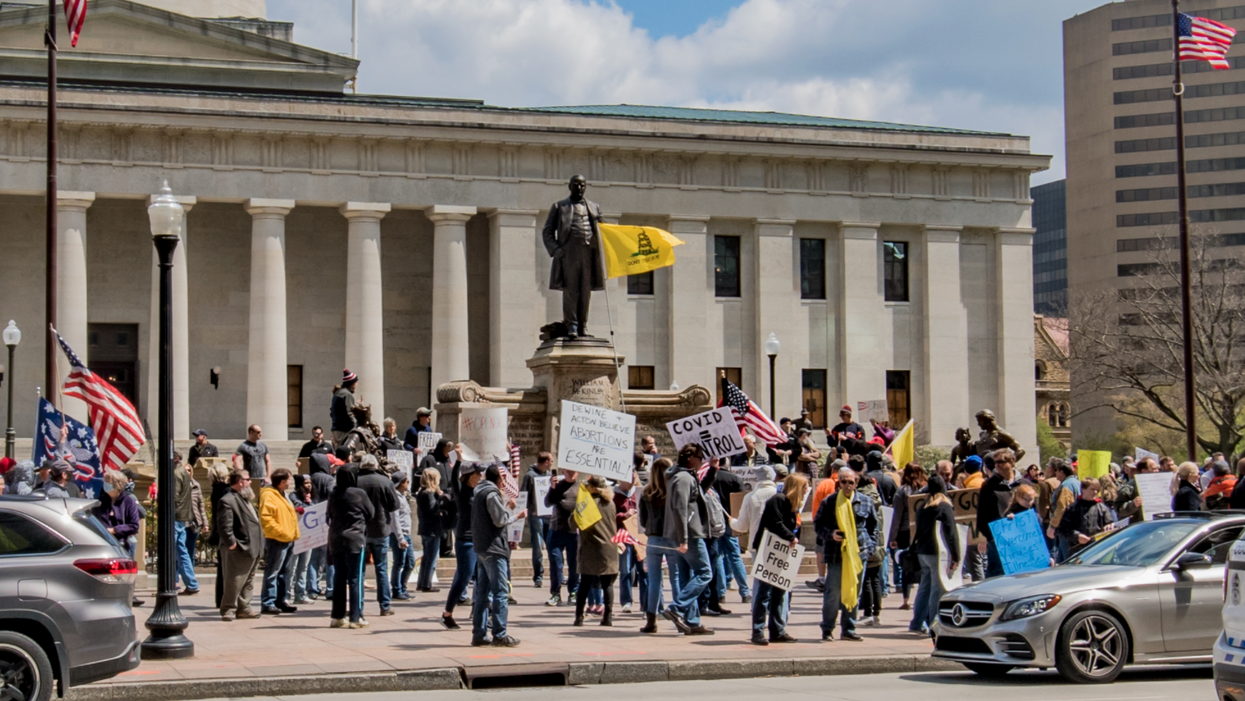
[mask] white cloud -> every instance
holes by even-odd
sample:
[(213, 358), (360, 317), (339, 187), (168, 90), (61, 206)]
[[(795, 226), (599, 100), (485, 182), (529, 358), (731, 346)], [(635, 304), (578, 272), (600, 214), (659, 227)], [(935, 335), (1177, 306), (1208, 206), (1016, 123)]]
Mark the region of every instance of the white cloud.
[[(485, 99), (490, 104), (517, 106), (629, 103), (777, 111), (1008, 132), (1033, 136), (1033, 151), (1059, 156), (1042, 181), (1062, 177), (1063, 126), (1062, 105), (1045, 103), (1035, 93), (1059, 93), (1058, 88), (1032, 91), (994, 84), (999, 67), (985, 62), (978, 77), (964, 71), (965, 51), (975, 50), (988, 57), (993, 47), (967, 47), (929, 22), (954, 22), (945, 16), (972, 2), (953, 0), (940, 13), (919, 0), (749, 0), (687, 36), (652, 37), (615, 4), (598, 0), (361, 0), (361, 85), (363, 92)], [(328, 0), (269, 0), (273, 18), (294, 19), (299, 42), (334, 50), (347, 51), (349, 31), (348, 3)], [(936, 83), (930, 79), (941, 59), (947, 61), (947, 75)], [(893, 31), (878, 32), (879, 23), (894, 20)]]

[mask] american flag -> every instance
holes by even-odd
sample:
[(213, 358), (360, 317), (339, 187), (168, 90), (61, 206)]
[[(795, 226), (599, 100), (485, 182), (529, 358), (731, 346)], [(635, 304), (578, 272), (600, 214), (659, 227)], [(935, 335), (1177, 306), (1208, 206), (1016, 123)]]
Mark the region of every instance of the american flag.
[[(73, 467), (75, 472), (73, 478), (78, 482), (86, 498), (95, 498), (102, 490), (102, 470), (100, 466), (100, 458), (93, 429), (66, 415), (57, 409), (45, 398), (40, 398), (36, 432), (37, 436), (34, 442), (33, 459), (36, 465), (42, 465), (45, 460), (63, 459)], [(68, 426), (63, 443), (61, 437), (63, 424)]]
[(638, 542), (630, 532), (625, 528), (619, 528), (611, 540), (612, 542), (621, 546), (634, 545), (638, 544)]
[(518, 444), (511, 444), (509, 448), (510, 461), (509, 465), (511, 474), (516, 479), (520, 476), (521, 460), (521, 452)]
[(1226, 54), (1232, 44), (1236, 30), (1228, 26), (1212, 20), (1181, 13), (1178, 17), (1179, 50), (1178, 55), (1179, 60), (1200, 60), (1209, 62), (1215, 69), (1227, 69), (1231, 67), (1226, 58)]
[(64, 0), (64, 8), (67, 21), (68, 27), (72, 35), (71, 42), (71, 46), (76, 47), (84, 22), (87, 9), (87, 0)]
[(770, 447), (786, 442), (789, 438), (742, 390), (724, 377), (721, 379), (723, 391), (723, 399), (719, 402), (719, 406), (729, 406), (741, 431), (747, 428), (760, 440)]
[(499, 459), (496, 463), (499, 469), (501, 480), (500, 488), (504, 495), (509, 499), (517, 499), (520, 493), (520, 489), (517, 481), (507, 465), (503, 464)]
[(55, 335), (71, 366), (71, 371), (65, 383), (64, 396), (82, 400), (87, 404), (89, 424), (94, 431), (103, 467), (120, 470), (145, 441), (145, 435), (140, 418), (130, 401), (103, 378), (89, 370), (62, 337), (53, 329)]

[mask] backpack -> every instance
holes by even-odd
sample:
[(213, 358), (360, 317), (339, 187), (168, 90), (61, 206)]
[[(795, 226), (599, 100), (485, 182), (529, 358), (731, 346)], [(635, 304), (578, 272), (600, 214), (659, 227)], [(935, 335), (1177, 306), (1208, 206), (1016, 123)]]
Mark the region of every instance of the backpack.
[(707, 492), (702, 492), (701, 501), (705, 507), (705, 526), (710, 538), (716, 539), (724, 535), (727, 531), (726, 514), (715, 491), (711, 489)]

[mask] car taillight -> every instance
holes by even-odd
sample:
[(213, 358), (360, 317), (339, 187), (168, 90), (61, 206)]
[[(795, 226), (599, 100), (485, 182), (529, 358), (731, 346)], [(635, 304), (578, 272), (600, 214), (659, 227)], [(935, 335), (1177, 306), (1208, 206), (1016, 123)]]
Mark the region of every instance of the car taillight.
[(134, 560), (125, 558), (103, 558), (99, 559), (82, 559), (74, 562), (74, 566), (104, 582), (113, 583), (129, 583), (135, 580), (137, 572), (137, 564)]

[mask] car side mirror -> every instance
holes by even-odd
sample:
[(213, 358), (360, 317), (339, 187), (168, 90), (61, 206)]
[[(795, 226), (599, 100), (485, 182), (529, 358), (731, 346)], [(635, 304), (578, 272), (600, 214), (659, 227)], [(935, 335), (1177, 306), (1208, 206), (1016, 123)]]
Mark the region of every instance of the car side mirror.
[(1199, 553), (1187, 552), (1179, 557), (1173, 564), (1173, 568), (1181, 571), (1210, 568), (1213, 564), (1213, 561), (1211, 557), (1205, 554)]

